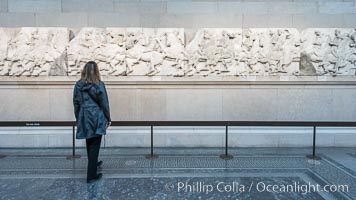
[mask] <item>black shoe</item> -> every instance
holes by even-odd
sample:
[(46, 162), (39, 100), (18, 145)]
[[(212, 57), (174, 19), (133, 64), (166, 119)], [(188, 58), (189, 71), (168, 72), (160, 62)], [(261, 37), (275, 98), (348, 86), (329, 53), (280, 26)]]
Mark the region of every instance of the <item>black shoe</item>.
[(96, 181), (101, 179), (102, 177), (102, 173), (98, 173), (95, 178), (88, 180), (87, 179), (87, 183), (92, 183)]
[(97, 167), (101, 167), (103, 163), (103, 161), (100, 161), (97, 163)]

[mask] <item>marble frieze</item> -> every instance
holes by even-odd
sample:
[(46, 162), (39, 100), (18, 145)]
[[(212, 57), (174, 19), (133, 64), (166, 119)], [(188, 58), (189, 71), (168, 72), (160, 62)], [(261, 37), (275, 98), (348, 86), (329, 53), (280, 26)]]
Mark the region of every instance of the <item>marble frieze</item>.
[(316, 73), (314, 74), (321, 75), (327, 74), (336, 75), (340, 74), (347, 75), (355, 75), (356, 59), (356, 29), (307, 29), (302, 32), (301, 37), (302, 46), (301, 53), (302, 60), (301, 61), (301, 66), (303, 71), (305, 70), (307, 74)]
[(35, 76), (44, 75), (48, 76), (57, 75), (66, 75), (67, 64), (66, 55), (66, 50), (69, 39), (69, 30), (66, 28), (37, 28), (27, 27), (29, 28), (11, 29), (0, 29), (0, 41), (1, 45), (0, 50), (0, 75), (21, 76)]
[(87, 61), (92, 60), (97, 61), (102, 75), (113, 76), (243, 76), (247, 75), (258, 76), (293, 76), (348, 75), (355, 76), (356, 66), (356, 29), (311, 28), (301, 31), (291, 28), (255, 28), (249, 29), (227, 28), (208, 28), (196, 30), (190, 36), (181, 28), (104, 28), (86, 27), (74, 32), (66, 28), (25, 27), (21, 28), (0, 28), (0, 75), (5, 76), (77, 76)]

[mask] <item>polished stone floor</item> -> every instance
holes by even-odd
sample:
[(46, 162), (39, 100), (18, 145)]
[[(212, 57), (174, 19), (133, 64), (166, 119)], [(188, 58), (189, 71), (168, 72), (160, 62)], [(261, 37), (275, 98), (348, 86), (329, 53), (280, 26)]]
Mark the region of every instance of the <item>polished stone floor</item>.
[(104, 175), (102, 180), (90, 184), (86, 183), (86, 170), (87, 160), (84, 149), (78, 149), (77, 153), (83, 156), (79, 159), (67, 160), (65, 156), (71, 153), (71, 149), (0, 149), (0, 154), (6, 154), (5, 158), (0, 158), (0, 199), (4, 200), (71, 199), (139, 199), (215, 199), (219, 200), (228, 199), (260, 199), (264, 200), (275, 199), (286, 200), (293, 199), (356, 199), (356, 148), (318, 148), (317, 152), (322, 160), (309, 160), (304, 156), (311, 153), (311, 149), (307, 148), (236, 148), (229, 151), (234, 156), (233, 160), (221, 160), (218, 155), (222, 154), (224, 149), (216, 148), (155, 148), (155, 153), (159, 154), (159, 158), (150, 160), (143, 156), (150, 151), (145, 148), (101, 148), (100, 157), (104, 162), (101, 170)]

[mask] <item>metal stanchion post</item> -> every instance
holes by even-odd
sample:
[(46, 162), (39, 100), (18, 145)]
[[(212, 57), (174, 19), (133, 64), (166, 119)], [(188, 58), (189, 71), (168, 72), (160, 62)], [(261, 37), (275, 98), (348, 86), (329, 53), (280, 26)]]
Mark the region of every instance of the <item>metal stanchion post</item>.
[(75, 126), (73, 126), (72, 129), (72, 145), (73, 143), (72, 148), (72, 155), (67, 156), (67, 158), (68, 160), (77, 159), (81, 157), (80, 155), (76, 155), (75, 152)]
[(316, 126), (314, 126), (313, 129), (313, 151), (312, 155), (307, 155), (306, 157), (310, 159), (317, 160), (321, 160), (321, 157), (317, 156), (316, 155)]
[(227, 160), (232, 159), (233, 157), (232, 155), (228, 154), (228, 125), (226, 125), (225, 134), (225, 154), (221, 154), (220, 157), (221, 158)]
[(145, 156), (147, 159), (154, 159), (160, 157), (158, 155), (153, 153), (153, 125), (151, 125), (151, 153), (150, 154)]

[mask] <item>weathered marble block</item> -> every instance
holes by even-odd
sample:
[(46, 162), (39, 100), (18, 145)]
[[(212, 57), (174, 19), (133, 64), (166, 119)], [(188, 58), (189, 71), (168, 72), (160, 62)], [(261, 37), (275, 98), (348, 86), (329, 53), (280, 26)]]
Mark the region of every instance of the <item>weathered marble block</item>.
[(191, 75), (281, 75), (285, 74), (290, 75), (298, 75), (299, 71), (300, 45), (300, 39), (298, 31), (294, 29), (208, 29), (202, 29), (197, 32), (193, 40), (187, 46), (186, 50), (189, 57), (189, 63), (188, 68)]
[(245, 29), (243, 32), (243, 40), (239, 57), (240, 59), (240, 65), (247, 71), (249, 75), (299, 75), (300, 47), (300, 37), (299, 32), (295, 29)]
[[(59, 75), (65, 75), (66, 67), (66, 46), (69, 41), (69, 32), (67, 28), (37, 28), (27, 27), (16, 30), (7, 44), (7, 49), (4, 68), (2, 74), (13, 76), (35, 76), (44, 75), (48, 76)], [(3, 56), (5, 51), (1, 50)]]
[(100, 70), (103, 75), (145, 75), (149, 76), (158, 75), (182, 75), (182, 66), (185, 59), (184, 52), (184, 29), (160, 29), (138, 28), (108, 28), (104, 29), (98, 28), (83, 28), (75, 38), (70, 43), (68, 47), (68, 75), (78, 75), (80, 71), (87, 61), (93, 60), (98, 63)]
[(186, 59), (184, 48), (184, 29), (173, 29), (165, 28), (167, 29), (129, 28), (128, 27), (126, 35), (126, 53), (127, 71), (127, 75), (146, 75), (150, 76), (157, 75), (184, 76), (183, 70)]
[(302, 46), (301, 55), (302, 59), (300, 68), (304, 70), (306, 75), (355, 75), (356, 65), (356, 29), (307, 29), (302, 32)]
[(83, 28), (69, 43), (67, 48), (68, 70), (68, 75), (80, 75), (81, 70), (85, 64), (89, 61), (93, 60), (97, 62), (100, 66), (101, 71), (108, 71), (102, 67), (101, 61), (104, 61), (104, 58), (102, 58), (102, 54), (106, 41), (105, 33), (105, 29), (101, 28)]
[(185, 70), (185, 75), (236, 75), (244, 73), (244, 69), (240, 69), (240, 54), (242, 42), (242, 29), (202, 29), (197, 31), (194, 37), (191, 42), (187, 44), (186, 51), (188, 58), (188, 64)]
[(0, 29), (0, 75), (8, 75), (9, 73), (9, 69), (8, 62), (6, 61), (8, 49), (9, 42), (11, 38), (11, 36), (7, 29), (1, 28)]

